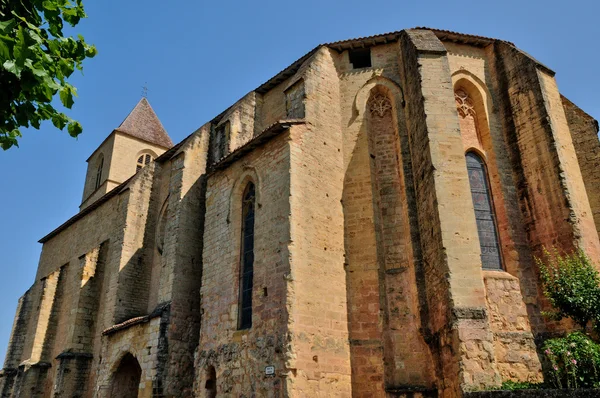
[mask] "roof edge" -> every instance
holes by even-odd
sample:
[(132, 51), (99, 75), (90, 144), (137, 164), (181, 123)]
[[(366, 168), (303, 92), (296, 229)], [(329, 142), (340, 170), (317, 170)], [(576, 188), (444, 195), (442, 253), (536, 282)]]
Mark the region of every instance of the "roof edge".
[(52, 238), (91, 212), (99, 207), (113, 197), (125, 190), (126, 186), (137, 174), (134, 175), (104, 195), (99, 198), (94, 202), (70, 218), (62, 224), (40, 239), (38, 242), (43, 244), (47, 242)]
[(209, 175), (214, 173), (215, 171), (224, 169), (251, 151), (267, 142), (272, 138), (294, 125), (300, 125), (306, 123), (304, 119), (284, 119), (273, 123), (245, 144), (241, 146), (231, 153), (208, 166), (206, 174)]

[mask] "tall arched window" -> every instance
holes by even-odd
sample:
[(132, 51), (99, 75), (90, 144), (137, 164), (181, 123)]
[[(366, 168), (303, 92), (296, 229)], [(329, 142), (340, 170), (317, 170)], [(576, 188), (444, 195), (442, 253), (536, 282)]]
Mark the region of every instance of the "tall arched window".
[(243, 192), (242, 212), (241, 251), (240, 284), (239, 303), (239, 320), (238, 329), (250, 329), (252, 325), (252, 302), (253, 280), (254, 244), (255, 185), (250, 181)]
[(469, 151), (466, 155), (466, 160), (471, 192), (475, 213), (480, 244), (482, 265), (486, 269), (502, 269), (500, 249), (495, 217), (489, 186), (485, 164), (482, 158), (477, 154)]
[(143, 154), (138, 157), (137, 162), (136, 172), (140, 170), (151, 162), (153, 159), (151, 154)]
[(104, 158), (102, 154), (101, 156), (98, 165), (97, 170), (94, 190), (96, 190), (100, 187), (101, 183), (103, 168), (103, 162)]

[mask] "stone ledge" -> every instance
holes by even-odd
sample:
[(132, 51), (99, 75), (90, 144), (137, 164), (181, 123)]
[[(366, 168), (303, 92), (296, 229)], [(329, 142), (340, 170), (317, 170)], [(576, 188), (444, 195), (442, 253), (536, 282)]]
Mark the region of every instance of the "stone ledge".
[(499, 279), (516, 280), (518, 281), (519, 279), (505, 271), (491, 270), (483, 270), (483, 275), (484, 279), (488, 278), (493, 279)]
[(121, 323), (112, 326), (104, 330), (101, 334), (104, 336), (113, 334), (121, 330), (126, 329), (132, 326), (140, 324), (149, 322), (151, 319), (156, 318), (161, 316), (163, 312), (168, 310), (170, 306), (170, 302), (166, 302), (158, 305), (150, 314), (129, 319)]

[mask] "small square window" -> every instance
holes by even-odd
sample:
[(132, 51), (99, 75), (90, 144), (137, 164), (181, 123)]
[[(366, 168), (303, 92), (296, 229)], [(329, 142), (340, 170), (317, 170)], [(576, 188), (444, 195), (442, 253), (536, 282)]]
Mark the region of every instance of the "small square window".
[(349, 60), (353, 67), (353, 69), (372, 67), (371, 60), (371, 53), (370, 48), (364, 48), (360, 49), (349, 50)]

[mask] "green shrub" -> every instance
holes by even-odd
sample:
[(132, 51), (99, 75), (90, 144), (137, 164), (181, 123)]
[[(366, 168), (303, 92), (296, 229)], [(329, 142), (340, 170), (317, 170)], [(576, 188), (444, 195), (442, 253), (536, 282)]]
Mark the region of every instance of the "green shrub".
[(571, 318), (584, 329), (592, 320), (597, 331), (600, 329), (600, 276), (589, 258), (581, 251), (561, 256), (555, 248), (552, 252), (545, 251), (545, 262), (540, 259), (536, 259), (540, 269), (541, 278), (544, 288), (544, 293), (550, 301), (556, 312), (548, 314), (557, 320), (567, 317)]
[(544, 344), (543, 348), (546, 356), (550, 362), (551, 368), (547, 374), (546, 381), (553, 384), (559, 388), (600, 388), (600, 345), (591, 340), (588, 336), (581, 332), (573, 332), (562, 338), (549, 339)]
[(527, 390), (536, 389), (540, 389), (545, 387), (544, 383), (521, 382), (510, 381), (512, 380), (508, 380), (504, 382), (503, 382), (500, 388), (502, 390), (518, 390), (529, 389)]

